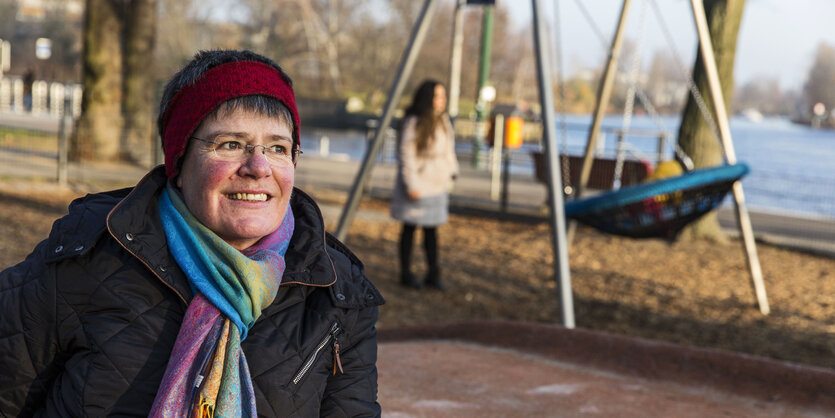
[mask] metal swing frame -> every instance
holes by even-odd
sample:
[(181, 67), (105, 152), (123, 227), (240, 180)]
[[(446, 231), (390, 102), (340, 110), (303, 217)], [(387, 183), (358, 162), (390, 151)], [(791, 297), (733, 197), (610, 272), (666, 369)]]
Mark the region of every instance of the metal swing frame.
[[(555, 266), (554, 270), (560, 304), (561, 322), (565, 328), (575, 328), (575, 322), (568, 256), (568, 233), (566, 225), (557, 143), (554, 98), (548, 66), (550, 62), (548, 43), (542, 11), (541, 0), (532, 0), (532, 14), (537, 74), (542, 112), (543, 138), (548, 186), (549, 217)], [(355, 217), (359, 202), (369, 180), (378, 154), (383, 145), (385, 133), (390, 126), (396, 106), (401, 97), (427, 33), (439, 0), (426, 0), (417, 19), (391, 88), (373, 139), (368, 147), (340, 217), (335, 235), (340, 241), (346, 239), (349, 226)], [(709, 75), (708, 79), (720, 124), (725, 151), (727, 162), (736, 161), (727, 126), (727, 118), (706, 23), (702, 0), (691, 0), (700, 41)], [(622, 41), (622, 32), (630, 0), (624, 0), (616, 35), (599, 93), (589, 144), (593, 146), (593, 141), (600, 129), (604, 102), (608, 103), (614, 78), (613, 63), (616, 63)], [(736, 182), (734, 186), (734, 194), (747, 249), (750, 238), (752, 251), (748, 251), (749, 262), (753, 260), (759, 272), (759, 264), (753, 244), (753, 237), (740, 183)], [(761, 312), (769, 313), (760, 271), (757, 291)], [(581, 184), (587, 183), (591, 164), (584, 164), (581, 174)], [(460, 85), (456, 75), (451, 76), (451, 93), (455, 93)], [(460, 71), (460, 65), (453, 54), (453, 67)], [(457, 0), (457, 11), (464, 4), (464, 0)], [(456, 36), (454, 43), (458, 43), (460, 38)]]

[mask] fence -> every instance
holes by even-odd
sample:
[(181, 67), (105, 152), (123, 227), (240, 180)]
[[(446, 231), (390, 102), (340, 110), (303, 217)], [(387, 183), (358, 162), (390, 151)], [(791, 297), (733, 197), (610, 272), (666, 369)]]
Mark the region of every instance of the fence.
[(19, 177), (55, 181), (62, 185), (66, 184), (68, 180), (68, 160), (69, 136), (72, 129), (73, 119), (69, 114), (62, 118), (41, 119), (40, 126), (31, 125), (17, 126), (0, 126), (0, 175), (6, 178)]
[(33, 81), (29, 95), (25, 94), (25, 88), (23, 79), (19, 77), (2, 77), (0, 81), (0, 112), (30, 113), (36, 115), (47, 114), (58, 117), (64, 114), (64, 108), (67, 97), (69, 97), (73, 117), (77, 118), (81, 112), (82, 86), (76, 83), (69, 83), (49, 82), (42, 80)]

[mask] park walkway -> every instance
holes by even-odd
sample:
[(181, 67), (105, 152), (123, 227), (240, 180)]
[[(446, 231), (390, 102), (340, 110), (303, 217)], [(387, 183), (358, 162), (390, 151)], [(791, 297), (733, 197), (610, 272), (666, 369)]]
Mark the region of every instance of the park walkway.
[[(546, 187), (533, 179), (533, 175), (512, 175), (509, 180), (506, 210), (502, 210), (500, 200), (491, 199), (491, 187), (499, 188), (500, 184), (494, 184), (489, 171), (474, 169), (462, 163), (461, 172), (450, 197), (451, 210), (461, 213), (546, 220), (548, 213), (545, 204), (547, 197)], [(759, 241), (778, 246), (835, 257), (835, 221), (794, 216), (774, 213), (749, 211), (755, 235)], [(348, 194), (359, 167), (359, 162), (337, 157), (304, 156), (297, 166), (296, 185), (303, 189), (327, 189)], [(105, 163), (69, 164), (68, 175), (71, 185), (80, 191), (93, 190), (109, 184), (130, 186), (140, 179), (148, 169), (127, 164)], [(56, 179), (56, 164), (53, 156), (29, 155), (0, 149), (0, 178), (32, 178), (50, 181)], [(371, 196), (386, 199), (390, 196), (395, 177), (395, 168), (393, 164), (384, 163), (375, 165), (368, 192)], [(720, 224), (732, 235), (738, 233), (734, 210), (729, 206), (723, 206), (718, 212)], [(324, 205), (323, 210), (331, 217), (338, 220), (342, 206)]]
[(591, 416), (612, 417), (822, 417), (835, 415), (835, 371), (803, 366), (718, 350), (700, 349), (668, 343), (619, 336), (579, 329), (570, 330), (554, 325), (507, 322), (474, 322), (466, 323), (383, 330), (379, 352), (379, 400), (383, 408), (383, 416), (398, 417), (569, 417)]

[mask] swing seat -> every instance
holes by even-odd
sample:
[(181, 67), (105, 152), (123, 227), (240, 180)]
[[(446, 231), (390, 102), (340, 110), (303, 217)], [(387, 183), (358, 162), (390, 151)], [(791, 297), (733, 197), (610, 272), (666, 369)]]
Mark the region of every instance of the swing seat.
[(699, 218), (720, 205), (726, 194), (731, 190), (733, 183), (748, 173), (749, 169), (744, 163), (709, 168), (694, 170), (679, 176), (628, 187), (591, 197), (565, 202), (565, 216), (607, 233), (635, 238), (647, 238), (654, 237), (672, 239), (689, 223)]

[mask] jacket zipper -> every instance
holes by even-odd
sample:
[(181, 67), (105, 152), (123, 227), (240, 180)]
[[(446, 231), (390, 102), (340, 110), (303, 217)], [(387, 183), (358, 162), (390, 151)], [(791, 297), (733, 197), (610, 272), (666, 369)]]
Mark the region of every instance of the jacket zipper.
[[(336, 336), (341, 330), (339, 323), (335, 321), (332, 325), (328, 333), (316, 347), (314, 351), (307, 359), (300, 370), (297, 373), (292, 382), (297, 385), (312, 367), (318, 357), (319, 353), (326, 347), (331, 340), (337, 341)], [(335, 344), (335, 354), (338, 360), (338, 343)], [(337, 361), (341, 364), (341, 360)]]

